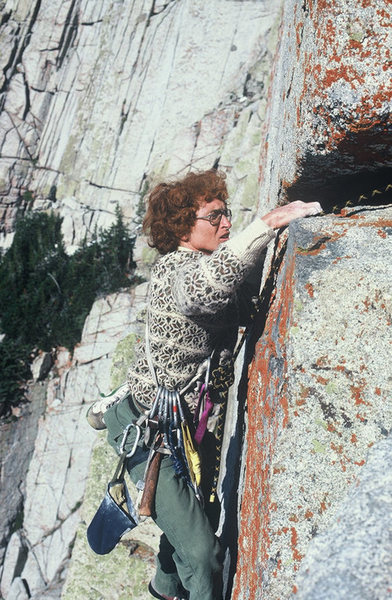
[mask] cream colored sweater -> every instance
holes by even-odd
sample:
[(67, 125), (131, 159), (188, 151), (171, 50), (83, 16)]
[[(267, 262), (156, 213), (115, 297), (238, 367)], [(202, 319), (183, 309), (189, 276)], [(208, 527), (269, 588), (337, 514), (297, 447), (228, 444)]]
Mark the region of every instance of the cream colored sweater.
[[(239, 234), (226, 242), (210, 255), (182, 248), (161, 257), (152, 268), (148, 304), (148, 320), (151, 355), (159, 383), (171, 390), (184, 388), (214, 349), (221, 351), (232, 351), (238, 335), (238, 292), (251, 269), (256, 265), (262, 251), (276, 233), (257, 218)], [(155, 395), (155, 385), (147, 363), (144, 340), (138, 347), (138, 360), (128, 370), (128, 381), (133, 397), (146, 407), (150, 407)], [(195, 408), (192, 395), (185, 396), (191, 409)]]

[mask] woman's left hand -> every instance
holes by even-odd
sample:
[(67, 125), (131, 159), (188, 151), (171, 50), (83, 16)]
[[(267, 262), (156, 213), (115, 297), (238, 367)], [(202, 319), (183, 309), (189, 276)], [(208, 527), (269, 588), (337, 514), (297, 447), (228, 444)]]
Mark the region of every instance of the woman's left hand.
[(295, 201), (286, 205), (278, 207), (274, 209), (261, 218), (271, 228), (276, 229), (288, 225), (292, 220), (303, 217), (308, 216), (316, 215), (322, 212), (322, 208), (319, 202), (313, 202), (307, 203), (300, 201)]

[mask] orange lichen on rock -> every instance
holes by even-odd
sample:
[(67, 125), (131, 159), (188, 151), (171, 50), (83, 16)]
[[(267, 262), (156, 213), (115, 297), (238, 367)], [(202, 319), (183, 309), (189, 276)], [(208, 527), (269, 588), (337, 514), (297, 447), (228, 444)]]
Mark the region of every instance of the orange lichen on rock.
[[(292, 311), (294, 259), (290, 265), (289, 261), (285, 266), (285, 275), (280, 296), (272, 304), (262, 338), (256, 346), (255, 357), (249, 369), (248, 410), (249, 417), (247, 437), (248, 447), (244, 488), (244, 493), (242, 501), (240, 535), (238, 540), (239, 554), (237, 569), (237, 585), (232, 598), (236, 598), (236, 590), (246, 587), (249, 591), (250, 597), (256, 597), (262, 588), (262, 569), (267, 565), (270, 540), (268, 528), (271, 509), (270, 488), (270, 478), (273, 472), (270, 463), (279, 431), (286, 427), (288, 422), (288, 400), (283, 381), (283, 373), (279, 376), (270, 374), (270, 360), (282, 354)], [(261, 565), (260, 569), (249, 569), (249, 564)], [(260, 386), (260, 379), (268, 384)], [(260, 447), (259, 439), (264, 440)]]
[(296, 561), (301, 561), (303, 557), (303, 555), (299, 553), (298, 548), (297, 550), (298, 539), (298, 535), (297, 531), (295, 527), (291, 527), (291, 544), (293, 560)]
[[(384, 8), (380, 5), (377, 11), (367, 12), (368, 18), (364, 20), (362, 12), (365, 8), (359, 4), (345, 21), (336, 19), (341, 12), (340, 4), (335, 0), (327, 3), (319, 1), (310, 14), (310, 21), (313, 29), (312, 34), (317, 41), (312, 53), (312, 46), (307, 45), (303, 53), (297, 45), (297, 62), (302, 74), (302, 89), (298, 89), (299, 99), (297, 106), (297, 126), (302, 129), (307, 115), (312, 111), (318, 116), (317, 127), (313, 134), (321, 137), (323, 150), (334, 150), (349, 139), (352, 132), (359, 132), (379, 125), (381, 148), (386, 146), (382, 142), (382, 129), (387, 130), (388, 126), (385, 119), (385, 107), (390, 105), (392, 98), (392, 87), (388, 79), (383, 80), (380, 76), (380, 68), (388, 72), (391, 68), (389, 32), (391, 25), (386, 3)], [(357, 144), (353, 146), (355, 157), (357, 152), (368, 153), (378, 152), (375, 148), (369, 148), (369, 144)], [(382, 155), (381, 149), (379, 161), (383, 162)], [(350, 94), (349, 89), (353, 90), (355, 94)], [(309, 24), (307, 31), (310, 36)], [(301, 76), (298, 72), (298, 81)]]
[(322, 513), (326, 511), (327, 507), (325, 502), (323, 500), (320, 504), (319, 512)]
[(370, 403), (364, 400), (363, 397), (363, 392), (366, 384), (364, 383), (360, 385), (351, 385), (350, 387), (352, 394), (352, 396), (355, 401), (355, 405), (361, 405), (361, 404), (369, 406), (371, 404)]
[(307, 283), (306, 285), (305, 283), (305, 288), (307, 291), (310, 297), (313, 298), (314, 296), (314, 289), (312, 284), (311, 283)]

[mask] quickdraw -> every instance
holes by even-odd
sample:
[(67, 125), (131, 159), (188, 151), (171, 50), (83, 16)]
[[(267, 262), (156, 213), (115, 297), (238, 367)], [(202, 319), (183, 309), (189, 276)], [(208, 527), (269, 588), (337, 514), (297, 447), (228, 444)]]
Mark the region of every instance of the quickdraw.
[(388, 183), (380, 189), (374, 188), (368, 195), (362, 194), (355, 200), (350, 200), (346, 202), (342, 205), (335, 205), (331, 208), (333, 213), (338, 214), (343, 208), (358, 206), (362, 204), (367, 201), (372, 202), (379, 196), (381, 196), (389, 192), (392, 192), (392, 184)]
[(159, 385), (153, 406), (146, 420), (146, 432), (145, 441), (148, 445), (151, 434), (151, 428), (155, 428), (162, 437), (164, 450), (170, 454), (175, 472), (181, 477), (194, 489), (196, 495), (200, 500), (201, 494), (199, 489), (201, 478), (201, 469), (200, 458), (196, 447), (193, 442), (192, 434), (190, 430), (189, 425), (185, 417), (181, 401), (181, 396), (177, 390), (171, 391)]

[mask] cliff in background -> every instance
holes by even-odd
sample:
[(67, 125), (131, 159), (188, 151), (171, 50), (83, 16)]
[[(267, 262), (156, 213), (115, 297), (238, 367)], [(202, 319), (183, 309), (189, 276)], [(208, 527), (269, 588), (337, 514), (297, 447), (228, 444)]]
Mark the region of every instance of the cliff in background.
[(263, 120), (274, 42), (269, 35), (280, 7), (272, 3), (153, 1), (123, 2), (81, 0), (37, 2), (6, 2), (2, 19), (2, 100), (0, 126), (4, 133), (1, 145), (1, 199), (3, 243), (8, 245), (15, 215), (27, 209), (56, 209), (64, 218), (64, 231), (69, 247), (97, 225), (105, 226), (114, 220), (114, 209), (117, 202), (130, 221), (137, 216), (139, 201), (151, 179), (184, 173), (191, 166), (200, 169), (210, 168), (217, 160), (229, 172), (232, 202), (239, 219), (242, 211), (252, 210), (258, 189), (257, 165), (262, 144), (260, 127)]
[[(63, 230), (69, 251), (96, 227), (112, 224), (117, 203), (134, 230), (139, 226), (145, 192), (157, 179), (218, 165), (227, 172), (234, 226), (238, 230), (255, 215), (289, 198), (320, 199), (327, 213), (349, 203), (367, 206), (361, 211), (346, 207), (342, 213), (294, 223), (268, 252), (263, 309), (237, 369), (237, 382), (231, 394), (221, 487), (224, 492), (221, 532), (226, 551), (226, 599), (340, 598), (387, 598), (392, 585), (390, 509), (392, 481), (386, 469), (392, 417), (390, 405), (391, 379), (387, 369), (391, 335), (390, 255), (391, 125), (391, 6), (388, 0), (299, 1), (175, 0), (127, 2), (79, 0), (26, 2), (4, 1), (1, 14), (0, 194), (1, 244), (9, 247), (16, 216), (28, 210), (55, 210), (64, 217)], [(46, 384), (36, 383), (34, 393), (42, 401), (23, 407), (13, 431), (2, 428), (2, 556), (1, 595), (7, 599), (60, 598), (63, 589), (64, 598), (148, 598), (144, 586), (125, 574), (129, 546), (120, 545), (111, 561), (90, 555), (84, 539), (85, 523), (99, 503), (113, 458), (99, 440), (89, 465), (97, 435), (85, 423), (86, 404), (110, 388), (111, 361), (122, 374), (132, 352), (132, 339), (141, 332), (145, 284), (130, 294), (118, 294), (96, 303), (86, 323), (81, 343), (72, 357), (60, 348)], [(139, 272), (147, 272), (152, 257), (139, 237), (136, 256)], [(146, 540), (154, 547), (154, 530)]]

